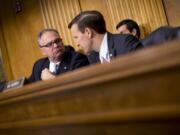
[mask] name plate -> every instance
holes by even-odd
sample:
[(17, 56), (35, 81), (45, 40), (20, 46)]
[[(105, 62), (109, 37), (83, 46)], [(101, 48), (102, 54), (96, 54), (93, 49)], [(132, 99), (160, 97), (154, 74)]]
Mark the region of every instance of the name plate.
[(25, 77), (20, 77), (19, 79), (7, 82), (4, 88), (4, 92), (6, 91), (10, 91), (9, 90), (22, 87), (25, 81)]

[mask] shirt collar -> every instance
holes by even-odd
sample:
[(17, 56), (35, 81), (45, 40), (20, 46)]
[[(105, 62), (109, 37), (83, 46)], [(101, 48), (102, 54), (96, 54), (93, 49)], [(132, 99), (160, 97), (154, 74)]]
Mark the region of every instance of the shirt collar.
[(49, 68), (50, 72), (52, 72), (56, 71), (56, 66), (57, 66), (61, 63), (59, 62), (55, 63), (50, 61)]
[(110, 62), (109, 52), (108, 45), (107, 37), (107, 33), (105, 33), (105, 34), (102, 41), (100, 48), (99, 56), (101, 63), (104, 63), (106, 60), (106, 62)]

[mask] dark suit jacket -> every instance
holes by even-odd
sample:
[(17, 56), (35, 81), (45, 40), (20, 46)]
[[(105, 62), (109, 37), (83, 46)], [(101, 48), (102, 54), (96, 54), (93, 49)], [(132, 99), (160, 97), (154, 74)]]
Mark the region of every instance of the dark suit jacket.
[(152, 32), (145, 38), (142, 40), (142, 44), (146, 47), (146, 46), (150, 46), (166, 42), (167, 41), (174, 40), (172, 39), (180, 38), (180, 27), (174, 27), (166, 26), (162, 26), (156, 29)]
[[(118, 56), (131, 52), (143, 47), (140, 41), (135, 37), (131, 35), (127, 34), (115, 34), (107, 33), (108, 46), (110, 59), (112, 59)], [(94, 63), (100, 62), (99, 57), (99, 53), (94, 51), (92, 51), (88, 57), (89, 61), (91, 64)]]
[[(62, 58), (62, 60), (60, 64), (56, 74), (58, 75), (63, 73), (66, 72), (82, 67), (89, 64), (89, 62), (86, 56), (82, 54), (76, 52), (72, 49), (68, 47), (66, 47), (65, 50), (65, 52)], [(49, 68), (49, 66), (50, 62), (48, 58), (46, 57), (47, 58), (38, 59), (40, 60), (36, 61), (33, 67), (33, 70), (31, 76), (27, 79), (27, 83), (29, 83), (41, 80), (41, 73), (43, 69), (48, 68)]]

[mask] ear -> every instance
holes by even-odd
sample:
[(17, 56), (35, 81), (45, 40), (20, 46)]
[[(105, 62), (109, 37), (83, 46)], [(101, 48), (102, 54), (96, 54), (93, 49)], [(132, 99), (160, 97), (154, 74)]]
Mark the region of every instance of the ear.
[(135, 29), (133, 29), (132, 32), (131, 32), (133, 36), (136, 36), (137, 32), (137, 30)]
[(93, 36), (93, 32), (90, 28), (86, 27), (88, 28), (85, 28), (85, 34), (90, 38), (94, 37)]

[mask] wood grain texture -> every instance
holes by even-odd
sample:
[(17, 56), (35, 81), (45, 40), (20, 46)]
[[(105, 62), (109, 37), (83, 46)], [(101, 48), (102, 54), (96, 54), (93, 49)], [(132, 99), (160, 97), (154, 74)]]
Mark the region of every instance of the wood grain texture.
[(179, 9), (180, 1), (178, 0), (164, 0), (164, 3), (167, 16), (168, 21), (171, 26), (180, 26), (180, 18), (177, 16), (180, 16), (180, 7)]
[[(134, 20), (137, 21), (140, 26), (142, 35), (141, 37), (143, 38), (147, 35), (153, 30), (162, 25), (167, 25), (166, 15), (165, 14), (163, 5), (162, 0), (136, 0), (138, 1), (130, 0), (125, 0), (127, 1), (121, 0), (77, 0), (73, 2), (74, 1), (68, 0), (69, 1), (57, 0), (50, 2), (52, 3), (47, 3), (43, 0), (40, 1), (44, 4), (41, 4), (42, 8), (44, 5), (43, 12), (44, 18), (44, 23), (51, 27), (57, 28), (61, 32), (62, 30), (62, 33), (66, 33), (65, 41), (71, 43), (75, 47), (76, 47), (73, 43), (69, 35), (69, 31), (64, 30), (57, 27), (62, 25), (66, 27), (69, 21), (77, 14), (81, 11), (88, 10), (97, 10), (101, 12), (104, 16), (106, 21), (108, 30), (112, 32), (116, 32), (115, 26), (120, 20), (129, 18)], [(53, 10), (57, 12), (60, 11), (63, 13), (62, 10), (67, 12), (64, 12), (65, 18), (59, 16), (61, 15), (53, 13)], [(59, 21), (59, 23), (55, 23), (57, 18), (60, 18), (58, 17), (63, 18), (63, 21)], [(68, 7), (70, 7), (67, 11), (66, 6), (66, 2), (68, 3)], [(59, 5), (63, 5), (62, 7), (58, 8), (56, 7)], [(57, 3), (55, 2), (58, 1)], [(48, 7), (50, 8), (45, 8)]]
[(171, 133), (176, 134), (180, 133), (179, 126), (180, 128), (180, 98), (179, 100), (180, 91), (179, 90), (180, 86), (179, 82), (180, 78), (180, 47), (179, 45), (180, 41), (176, 41), (149, 48), (143, 49), (131, 54), (123, 56), (112, 61), (112, 63), (106, 64), (99, 64), (89, 67), (85, 67), (79, 70), (73, 71), (60, 76), (53, 80), (40, 82), (0, 94), (0, 133), (6, 135), (12, 134), (17, 135), (26, 134), (43, 135), (58, 134), (61, 132), (62, 135), (73, 134), (82, 134), (92, 135), (105, 134), (109, 135), (122, 133), (126, 135), (143, 134), (167, 135)]
[[(73, 40), (72, 40), (70, 32), (67, 26), (68, 26), (68, 24), (74, 16), (80, 12), (80, 6), (78, 0), (40, 0), (41, 12), (44, 19), (43, 18), (44, 26), (47, 28), (53, 28), (58, 30), (65, 44), (69, 45), (73, 45)], [(74, 46), (75, 48), (77, 47), (75, 46)]]
[(9, 54), (7, 52), (6, 43), (4, 38), (4, 34), (2, 30), (2, 25), (0, 22), (0, 42), (1, 56), (1, 60), (3, 68), (3, 71), (0, 72), (4, 72), (5, 79), (8, 78), (9, 79), (13, 79), (11, 66), (9, 60)]
[(70, 32), (67, 27), (67, 26), (71, 19), (81, 11), (86, 10), (99, 10), (104, 16), (107, 23), (107, 29), (111, 32), (116, 32), (115, 27), (118, 22), (122, 19), (128, 18), (136, 20), (140, 26), (142, 35), (142, 38), (148, 34), (153, 30), (158, 27), (162, 25), (166, 25), (167, 23), (162, 2), (162, 0), (125, 0), (127, 1), (121, 0), (31, 0), (33, 1), (25, 0), (20, 0), (22, 5), (22, 12), (16, 14), (14, 8), (15, 4), (15, 0), (8, 0), (6, 1), (0, 1), (1, 11), (1, 22), (2, 38), (0, 38), (0, 46), (2, 49), (3, 59), (5, 66), (6, 75), (8, 80), (16, 79), (22, 76), (28, 77), (32, 70), (33, 64), (36, 60), (42, 56), (37, 45), (37, 34), (41, 29), (46, 28), (56, 28), (60, 33), (62, 37), (65, 44), (69, 44), (73, 46), (77, 51), (78, 49), (72, 39)]
[(6, 52), (3, 51), (3, 60), (7, 62), (3, 63), (5, 64), (6, 73), (8, 76), (7, 80), (16, 79), (20, 77), (21, 76), (29, 76), (32, 70), (33, 64), (38, 58), (42, 57), (37, 44), (37, 34), (43, 27), (42, 19), (40, 11), (40, 8), (37, 0), (31, 0), (33, 1), (25, 0), (21, 1), (22, 8), (22, 12), (20, 12), (16, 14), (15, 11), (15, 1), (13, 0), (9, 0), (5, 1), (0, 1), (1, 9), (1, 26), (4, 39), (4, 43), (0, 45), (1, 48), (6, 48)]

